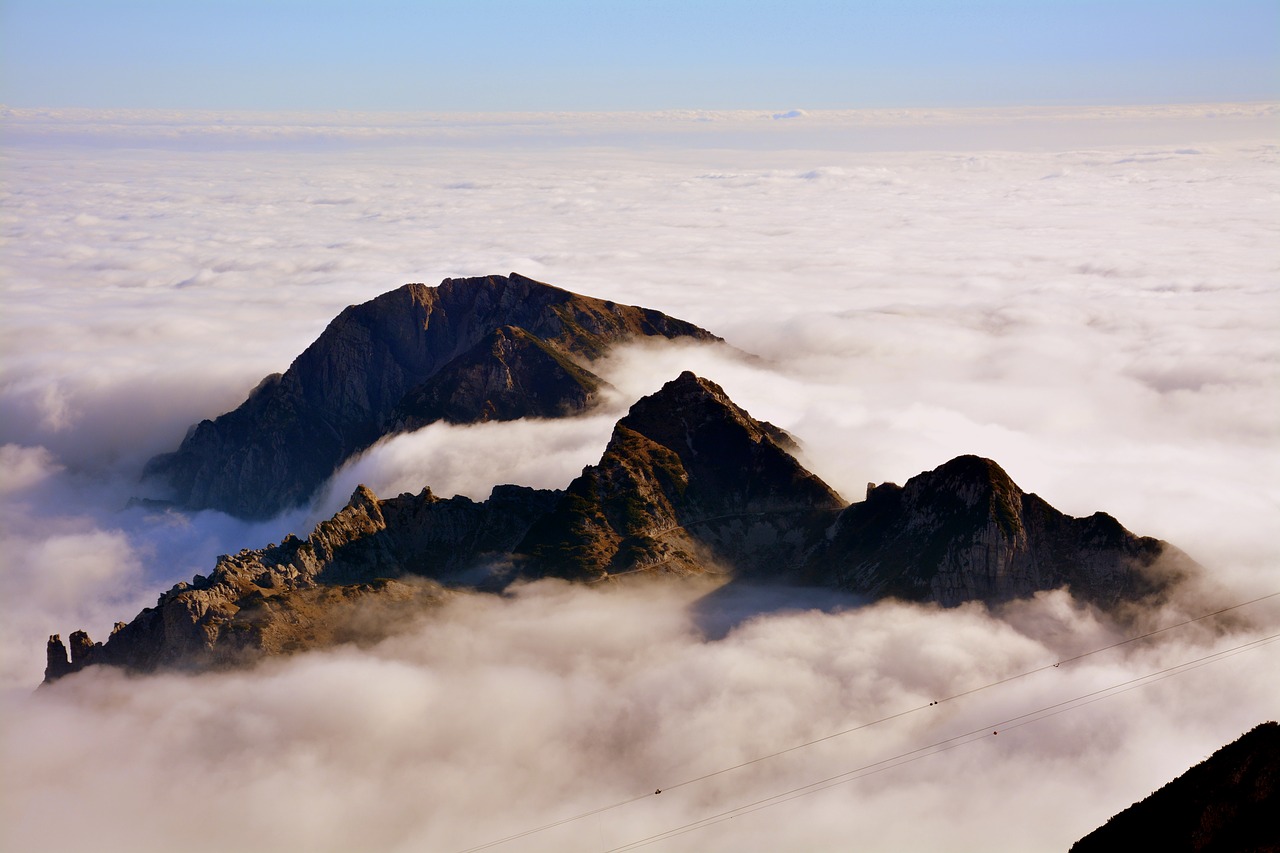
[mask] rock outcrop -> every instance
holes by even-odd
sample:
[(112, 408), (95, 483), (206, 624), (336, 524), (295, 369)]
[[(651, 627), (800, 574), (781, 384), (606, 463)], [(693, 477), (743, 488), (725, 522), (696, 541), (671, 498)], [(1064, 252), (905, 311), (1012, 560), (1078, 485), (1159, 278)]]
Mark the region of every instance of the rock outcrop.
[(46, 683), (93, 664), (111, 664), (142, 672), (171, 667), (197, 669), (234, 665), (269, 655), (365, 639), (374, 641), (451, 594), (441, 583), (490, 586), (484, 563), (491, 560), (499, 573), (505, 570), (505, 560), (535, 518), (549, 511), (560, 493), (514, 486), (497, 486), (487, 501), (478, 503), (461, 496), (442, 500), (429, 491), (382, 500), (361, 485), (341, 511), (320, 525), (304, 540), (290, 534), (279, 544), (220, 557), (212, 573), (174, 586), (128, 624), (119, 624), (106, 643), (92, 643), (83, 630), (71, 635), (71, 660), (58, 634), (49, 639)]
[(951, 606), (970, 600), (996, 603), (1066, 586), (1076, 598), (1107, 607), (1153, 596), (1195, 566), (1184, 554), (1156, 539), (1131, 535), (1115, 518), (1100, 512), (1086, 518), (1073, 518), (1058, 511), (1036, 495), (1023, 492), (993, 460), (964, 455), (911, 479), (902, 487), (889, 483), (868, 489), (866, 500), (843, 510), (825, 542), (811, 556), (805, 574), (809, 581), (876, 598), (888, 596)]
[[(290, 534), (281, 544), (221, 557), (210, 575), (177, 585), (100, 645), (81, 632), (71, 635), (70, 657), (57, 635), (50, 639), (46, 682), (100, 662), (145, 671), (166, 667), (204, 668), (234, 664), (268, 655), (376, 635), (461, 589), (499, 590), (514, 580), (552, 577), (595, 583), (623, 575), (723, 573), (736, 579), (807, 583), (856, 592), (870, 599), (893, 597), (952, 606), (967, 601), (998, 602), (1066, 586), (1078, 597), (1108, 609), (1162, 594), (1178, 579), (1168, 562), (1190, 572), (1195, 565), (1164, 542), (1132, 535), (1106, 514), (1072, 519), (1022, 490), (993, 461), (962, 456), (899, 486), (870, 487), (866, 501), (850, 505), (795, 459), (796, 444), (785, 432), (738, 407), (717, 384), (686, 372), (635, 404), (617, 424), (603, 456), (560, 492), (498, 485), (486, 501), (436, 498), (429, 489), (381, 501), (364, 486), (357, 488), (347, 506), (303, 540)], [(512, 340), (505, 331), (491, 341)]]
[(176, 451), (153, 458), (143, 476), (166, 487), (175, 503), (187, 509), (216, 509), (247, 518), (264, 518), (305, 502), (342, 462), (384, 436), (441, 419), (457, 422), (555, 416), (580, 412), (591, 403), (601, 382), (583, 365), (621, 342), (646, 337), (718, 341), (710, 332), (657, 311), (582, 296), (515, 274), (443, 281), (437, 288), (413, 283), (341, 312), (284, 373), (265, 377), (238, 409), (194, 426)]
[(1144, 799), (1116, 815), (1071, 847), (1072, 853), (1109, 853), (1120, 850), (1159, 850), (1168, 853), (1261, 853), (1280, 850), (1280, 724), (1266, 721)]

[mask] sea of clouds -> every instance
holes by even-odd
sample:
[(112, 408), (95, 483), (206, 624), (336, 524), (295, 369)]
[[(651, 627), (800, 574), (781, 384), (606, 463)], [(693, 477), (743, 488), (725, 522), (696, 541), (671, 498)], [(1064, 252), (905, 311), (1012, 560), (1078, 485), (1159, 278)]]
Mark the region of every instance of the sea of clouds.
[[(38, 692), (47, 634), (85, 628), (96, 638), (226, 552), (265, 545), (333, 513), (360, 481), (384, 496), (423, 488), (481, 499), (500, 481), (559, 488), (598, 457), (620, 412), (687, 367), (720, 383), (739, 404), (795, 434), (809, 466), (852, 501), (873, 481), (900, 481), (964, 452), (995, 458), (1021, 486), (1074, 516), (1107, 510), (1134, 532), (1170, 540), (1201, 562), (1232, 602), (1280, 591), (1280, 288), (1280, 136), (1274, 104), (1117, 110), (827, 113), (674, 113), (646, 116), (228, 116), (11, 110), (4, 113), (0, 340), (0, 767), (0, 838), (12, 849), (465, 849), (914, 707), (926, 710), (494, 848), (605, 850), (1275, 632), (1280, 609), (1266, 602), (1241, 611), (1254, 624), (1222, 634), (1187, 628), (934, 707), (926, 703), (1115, 642), (1122, 632), (1055, 593), (997, 615), (768, 592), (725, 597), (704, 586), (643, 586), (607, 592), (536, 583), (505, 599), (462, 597), (385, 644), (277, 660), (252, 671), (197, 677), (89, 671)], [(514, 271), (589, 295), (657, 308), (716, 331), (733, 347), (633, 347), (598, 367), (617, 389), (600, 411), (579, 420), (430, 428), (382, 443), (346, 466), (311, 506), (263, 523), (129, 506), (145, 459), (176, 446), (190, 424), (236, 406), (263, 375), (284, 369), (338, 311), (405, 282)], [(880, 774), (654, 844), (654, 849), (1059, 849), (1254, 724), (1280, 714), (1273, 645)]]

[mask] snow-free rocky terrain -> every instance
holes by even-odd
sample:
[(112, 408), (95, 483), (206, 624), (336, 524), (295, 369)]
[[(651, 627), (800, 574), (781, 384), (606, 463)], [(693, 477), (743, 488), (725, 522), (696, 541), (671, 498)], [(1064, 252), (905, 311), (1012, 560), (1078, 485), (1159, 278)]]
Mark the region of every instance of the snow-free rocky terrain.
[[(995, 604), (1065, 586), (1077, 599), (1108, 611), (1159, 600), (1197, 565), (1168, 543), (1134, 535), (1105, 513), (1074, 519), (1019, 488), (993, 460), (964, 455), (906, 481), (869, 486), (865, 500), (850, 504), (797, 460), (795, 439), (737, 406), (716, 383), (686, 371), (639, 401), (618, 421), (598, 463), (558, 491), (499, 484), (484, 502), (423, 491), (382, 500), (361, 485), (344, 508), (305, 537), (221, 557), (209, 575), (176, 585), (100, 644), (77, 630), (66, 647), (58, 634), (49, 639), (46, 682), (96, 663), (147, 671), (170, 667), (204, 669), (386, 633), (453, 594), (500, 591), (514, 581), (550, 577), (591, 584), (642, 575), (726, 575), (731, 583), (791, 583), (951, 606), (973, 601)], [(713, 336), (656, 312), (595, 301), (515, 276), (446, 282), (436, 291), (409, 286), (342, 314), (285, 375), (258, 389), (242, 409), (198, 427), (179, 452), (152, 465), (205, 471), (241, 470), (270, 446), (276, 460), (229, 484), (240, 489), (308, 448), (288, 437), (335, 432), (332, 424), (298, 401), (307, 388), (325, 388), (324, 407), (350, 400), (364, 423), (415, 424), (413, 412), (492, 412), (496, 418), (547, 412), (544, 389), (556, 389), (556, 400), (589, 400), (592, 374), (564, 353), (597, 354), (607, 342), (638, 334)], [(474, 317), (447, 313), (424, 323), (440, 303), (484, 305), (487, 317), (513, 317), (513, 292), (546, 304), (552, 321), (530, 308), (519, 310), (545, 338), (510, 325), (483, 333)], [(429, 360), (451, 366), (405, 393), (405, 372), (389, 365)], [(409, 338), (445, 356), (407, 356), (403, 328), (435, 330)], [(389, 319), (399, 299), (414, 318), (407, 326)], [(198, 437), (222, 432), (238, 438), (221, 445)], [(301, 496), (297, 480), (271, 494)], [(335, 362), (316, 353), (336, 350), (352, 354)], [(286, 413), (258, 423), (255, 412)], [(396, 375), (383, 383), (376, 375), (384, 369)], [(508, 358), (526, 343), (526, 357)]]

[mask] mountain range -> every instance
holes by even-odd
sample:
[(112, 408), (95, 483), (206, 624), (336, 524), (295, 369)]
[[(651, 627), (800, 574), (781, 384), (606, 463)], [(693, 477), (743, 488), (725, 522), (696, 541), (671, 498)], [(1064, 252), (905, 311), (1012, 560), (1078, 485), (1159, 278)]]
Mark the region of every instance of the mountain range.
[[(82, 630), (70, 635), (70, 653), (57, 634), (49, 640), (46, 682), (96, 663), (147, 671), (169, 667), (200, 669), (246, 663), (266, 655), (313, 648), (370, 635), (367, 615), (372, 607), (408, 618), (464, 591), (499, 591), (515, 581), (552, 577), (587, 583), (617, 581), (626, 576), (719, 574), (739, 583), (764, 582), (828, 587), (875, 599), (888, 597), (953, 606), (970, 600), (994, 604), (1061, 587), (1103, 610), (1158, 600), (1197, 566), (1168, 543), (1132, 534), (1105, 513), (1074, 519), (1020, 489), (994, 461), (962, 455), (905, 483), (869, 486), (865, 500), (849, 504), (795, 458), (796, 443), (787, 433), (738, 407), (717, 384), (687, 371), (636, 403), (617, 423), (600, 459), (560, 491), (500, 484), (484, 502), (436, 496), (428, 489), (382, 500), (360, 485), (345, 507), (303, 539), (291, 534), (278, 544), (221, 557), (210, 574), (173, 587), (128, 623), (119, 623), (106, 643), (94, 643)], [(396, 621), (384, 613), (376, 618), (384, 632)]]

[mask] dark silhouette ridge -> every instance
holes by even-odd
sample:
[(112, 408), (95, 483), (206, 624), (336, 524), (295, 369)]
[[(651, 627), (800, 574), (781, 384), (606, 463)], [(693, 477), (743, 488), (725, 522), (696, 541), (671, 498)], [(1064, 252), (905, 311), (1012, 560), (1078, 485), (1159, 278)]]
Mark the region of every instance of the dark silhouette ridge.
[(658, 392), (637, 402), (618, 424), (600, 462), (572, 482), (554, 513), (538, 521), (516, 550), (530, 557), (541, 573), (576, 580), (598, 580), (614, 574), (658, 570), (670, 573), (700, 573), (724, 566), (738, 574), (777, 573), (778, 566), (793, 566), (845, 501), (790, 454), (797, 446), (781, 429), (755, 419), (731, 401), (718, 385), (686, 371)]
[(1264, 722), (1145, 798), (1113, 817), (1071, 847), (1072, 853), (1109, 853), (1120, 850), (1158, 850), (1164, 853), (1273, 853), (1280, 850), (1280, 723)]

